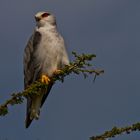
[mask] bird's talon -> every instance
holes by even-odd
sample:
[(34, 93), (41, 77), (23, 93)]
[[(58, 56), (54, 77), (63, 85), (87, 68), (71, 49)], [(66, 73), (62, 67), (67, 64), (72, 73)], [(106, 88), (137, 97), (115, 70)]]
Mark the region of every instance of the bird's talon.
[(60, 74), (62, 71), (63, 70), (58, 70), (60, 69), (54, 71), (54, 75)]
[(48, 76), (44, 75), (42, 75), (41, 78), (41, 82), (44, 83), (48, 84), (50, 82), (50, 78)]

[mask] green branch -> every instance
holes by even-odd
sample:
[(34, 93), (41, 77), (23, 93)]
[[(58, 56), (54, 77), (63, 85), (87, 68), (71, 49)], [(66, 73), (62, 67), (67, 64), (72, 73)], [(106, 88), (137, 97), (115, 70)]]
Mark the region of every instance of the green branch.
[(136, 131), (140, 131), (140, 123), (137, 123), (133, 124), (133, 125), (120, 128), (115, 127), (113, 128), (111, 129), (113, 130), (107, 131), (105, 133), (98, 136), (94, 136), (90, 137), (90, 140), (106, 140), (108, 138), (112, 138), (118, 135), (120, 135), (124, 133), (129, 134), (132, 132)]
[[(93, 80), (95, 80), (96, 76), (100, 75), (101, 74), (105, 72), (102, 70), (98, 70), (93, 68), (91, 64), (88, 62), (90, 61), (97, 56), (93, 55), (94, 54), (86, 55), (87, 54), (77, 55), (74, 51), (73, 53), (75, 60), (74, 61), (70, 63), (70, 65), (62, 69), (59, 74), (55, 74), (51, 79), (52, 82), (54, 82), (58, 80), (62, 82), (64, 81), (64, 77), (72, 73), (78, 74), (83, 74), (84, 78), (86, 78), (90, 75), (93, 76)], [(48, 85), (40, 82), (38, 81), (37, 81), (32, 84), (25, 90), (21, 92), (15, 93), (14, 93), (10, 96), (13, 96), (3, 104), (1, 105), (0, 106), (0, 116), (5, 116), (7, 113), (8, 115), (8, 109), (9, 105), (14, 105), (23, 103), (24, 99), (29, 96), (31, 97), (39, 94), (40, 89), (44, 89), (47, 88)], [(94, 136), (90, 137), (90, 140), (106, 140), (107, 138), (111, 138), (116, 136), (118, 135), (125, 134), (123, 133), (129, 134), (134, 131), (140, 131), (140, 123), (137, 123), (130, 126), (119, 128), (116, 127), (112, 128), (112, 130), (104, 132), (103, 134), (96, 136)]]
[[(89, 76), (89, 75), (93, 75), (94, 81), (97, 75), (99, 75), (104, 72), (103, 70), (99, 70), (92, 68), (92, 65), (88, 62), (90, 61), (94, 58), (97, 57), (93, 54), (88, 54), (77, 55), (74, 51), (72, 54), (74, 55), (75, 59), (73, 62), (71, 62), (69, 66), (67, 66), (64, 68), (62, 70), (59, 74), (55, 74), (51, 79), (52, 82), (54, 82), (58, 80), (63, 82), (64, 81), (64, 77), (72, 73), (79, 74), (83, 74), (83, 75), (85, 78)], [(15, 93), (14, 93), (10, 96), (13, 96), (3, 104), (0, 107), (0, 116), (6, 116), (4, 115), (8, 114), (8, 106), (10, 105), (14, 105), (23, 103), (24, 98), (26, 98), (28, 96), (32, 96), (39, 93), (40, 89), (44, 89), (47, 88), (48, 85), (40, 82), (38, 81), (37, 81), (32, 84), (25, 90), (21, 92)]]

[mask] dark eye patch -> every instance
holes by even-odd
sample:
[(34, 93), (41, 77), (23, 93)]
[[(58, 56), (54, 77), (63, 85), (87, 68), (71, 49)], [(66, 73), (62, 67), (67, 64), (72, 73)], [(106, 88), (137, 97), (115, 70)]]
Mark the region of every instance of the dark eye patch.
[(45, 17), (47, 17), (51, 14), (47, 13), (44, 13), (40, 16)]

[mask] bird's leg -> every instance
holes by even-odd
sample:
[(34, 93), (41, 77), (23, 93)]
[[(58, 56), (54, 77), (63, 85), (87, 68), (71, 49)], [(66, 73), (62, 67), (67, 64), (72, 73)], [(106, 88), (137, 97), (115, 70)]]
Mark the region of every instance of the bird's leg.
[(48, 84), (50, 82), (50, 78), (46, 75), (43, 74), (41, 77), (41, 82), (44, 83)]
[(53, 74), (56, 75), (61, 73), (63, 71), (58, 69), (56, 70), (55, 70)]

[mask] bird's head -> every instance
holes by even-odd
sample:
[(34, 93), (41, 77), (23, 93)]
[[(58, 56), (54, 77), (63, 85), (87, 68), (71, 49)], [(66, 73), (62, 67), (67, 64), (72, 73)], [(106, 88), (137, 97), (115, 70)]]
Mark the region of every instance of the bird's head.
[(49, 25), (53, 26), (56, 25), (56, 21), (54, 16), (51, 14), (47, 12), (38, 12), (35, 16), (35, 21), (36, 19), (37, 26), (42, 27), (46, 25), (46, 26)]

